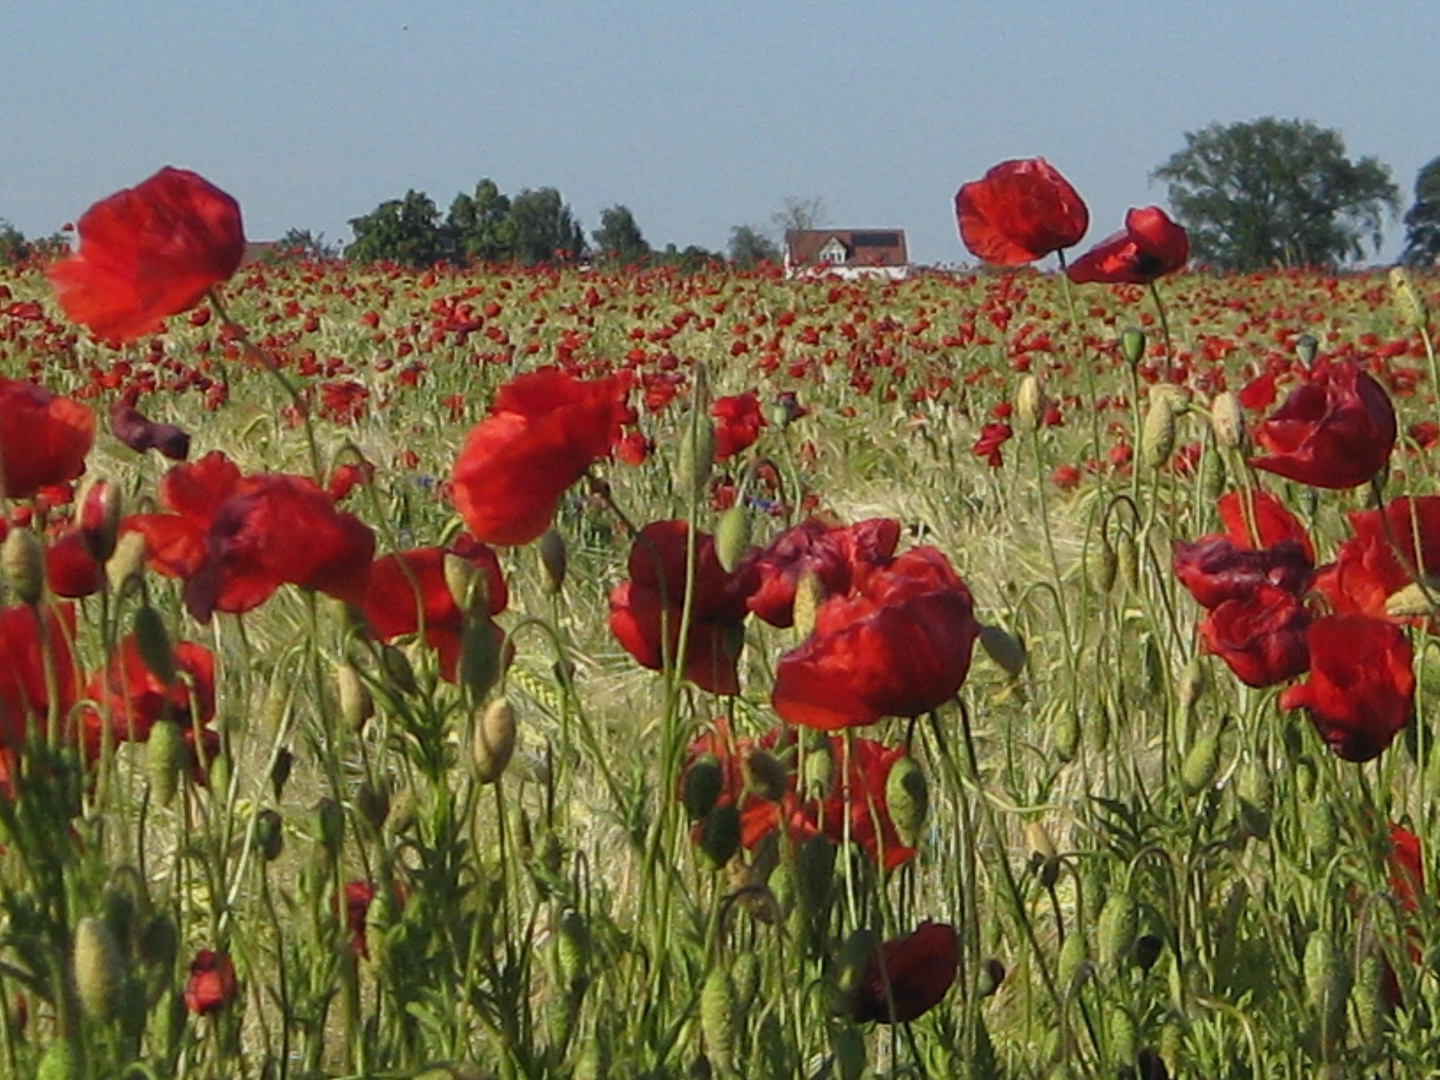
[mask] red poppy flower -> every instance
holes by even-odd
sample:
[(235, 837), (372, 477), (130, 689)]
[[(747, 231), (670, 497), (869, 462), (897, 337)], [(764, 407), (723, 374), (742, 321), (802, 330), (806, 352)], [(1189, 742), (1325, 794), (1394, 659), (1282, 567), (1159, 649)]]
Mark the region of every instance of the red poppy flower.
[(27, 605), (0, 608), (0, 696), (0, 747), (17, 747), (23, 743), (30, 723), (34, 722), (36, 734), (43, 734), (52, 702), (47, 687), (45, 658), (48, 654), (55, 679), (54, 711), (63, 718), (75, 700), (75, 675), (69, 644), (75, 638), (76, 620), (74, 606), (67, 604), (45, 606), (43, 617)]
[(1250, 465), (1318, 488), (1347, 489), (1367, 482), (1386, 465), (1397, 436), (1396, 417), (1392, 403), (1379, 383), (1352, 361), (1318, 364), (1303, 383), (1293, 389), (1283, 404), (1254, 430), (1255, 441), (1269, 455), (1250, 459)]
[[(667, 655), (673, 662), (679, 652), (679, 637), (686, 579), (687, 524), (676, 519), (646, 525), (632, 545), (628, 561), (630, 579), (616, 586), (610, 594), (610, 629), (618, 641), (639, 664), (653, 670), (662, 670)], [(683, 675), (702, 689), (721, 694), (738, 693), (737, 660), (743, 641), (747, 599), (759, 579), (751, 564), (743, 562), (733, 574), (724, 571), (715, 552), (713, 536), (698, 532), (690, 624), (684, 650)]]
[(857, 1023), (873, 1022), (900, 1023), (912, 1021), (940, 1003), (954, 982), (959, 962), (958, 935), (951, 925), (926, 920), (910, 936), (885, 942), (873, 956), (850, 1011), (850, 1018)]
[(1088, 208), (1069, 182), (1042, 158), (1004, 161), (990, 169), (981, 180), (962, 185), (954, 200), (960, 236), (967, 249), (987, 264), (1016, 265), (1037, 260), (1052, 252), (1077, 244), (1089, 226)]
[(971, 450), (978, 457), (984, 459), (990, 468), (999, 468), (1003, 463), (1002, 447), (1013, 435), (1013, 430), (1009, 424), (1002, 422), (990, 422), (983, 426), (980, 434)]
[(47, 583), (54, 594), (63, 598), (76, 599), (86, 597), (100, 591), (105, 581), (103, 567), (93, 558), (78, 530), (72, 529), (63, 533), (47, 546), (45, 553), (46, 575)]
[(203, 1016), (215, 1014), (229, 1005), (237, 996), (237, 981), (233, 963), (227, 955), (208, 949), (201, 949), (196, 954), (189, 967), (189, 974), (183, 994), (187, 1009), (193, 1014)]
[(83, 720), (86, 731), (86, 746), (95, 757), (103, 741), (103, 727), (108, 723), (115, 741), (145, 741), (157, 720), (170, 719), (186, 730), (209, 723), (215, 713), (215, 667), (213, 653), (199, 644), (184, 641), (174, 644), (173, 655), (178, 678), (168, 687), (144, 664), (135, 635), (125, 636), (107, 666), (92, 677), (87, 685), (86, 695), (99, 709), (85, 708)]
[(182, 461), (187, 460), (190, 446), (190, 435), (174, 425), (153, 422), (122, 399), (117, 399), (110, 408), (109, 416), (111, 431), (118, 441), (138, 453), (153, 448), (171, 460)]
[(847, 768), (837, 770), (839, 780), (824, 800), (818, 819), (827, 835), (838, 844), (844, 841), (848, 824), (848, 838), (860, 846), (873, 862), (887, 870), (892, 870), (913, 858), (916, 849), (903, 844), (893, 823), (885, 797), (886, 787), (891, 768), (906, 755), (902, 748), (886, 746), (878, 741), (862, 738), (852, 739), (848, 752), (841, 737), (830, 737), (830, 749), (836, 763), (846, 762)]
[(241, 480), (240, 469), (220, 451), (212, 451), (195, 463), (177, 465), (169, 470), (159, 483), (158, 501), (169, 513), (129, 515), (122, 523), (122, 531), (138, 531), (145, 537), (148, 563), (151, 569), (166, 576), (187, 578), (197, 572), (205, 560), (206, 540), (212, 520), (220, 507), (237, 489)]
[[(508, 589), (493, 549), (461, 536), (452, 551), (439, 547), (428, 547), (392, 554), (376, 560), (370, 569), (363, 607), (367, 622), (378, 637), (384, 641), (423, 630), (424, 641), (438, 653), (442, 677), (454, 681), (461, 650), (466, 614), (456, 603), (445, 578), (444, 563), (446, 554), (456, 554), (470, 561), (483, 580), (483, 600), (475, 616), (487, 620), (503, 611), (508, 603)], [(492, 623), (488, 624), (499, 642), (504, 634)]]
[(1412, 913), (1418, 909), (1418, 898), (1424, 889), (1424, 876), (1420, 841), (1417, 836), (1399, 825), (1392, 824), (1390, 828), (1390, 849), (1388, 859), (1390, 869), (1389, 886), (1402, 910)]
[(1147, 284), (1184, 266), (1188, 258), (1188, 236), (1184, 228), (1174, 222), (1157, 206), (1133, 208), (1126, 213), (1125, 229), (1102, 241), (1075, 261), (1066, 271), (1074, 283)]
[(827, 730), (872, 723), (884, 716), (917, 716), (942, 704), (957, 692), (968, 673), (973, 645), (979, 632), (968, 589), (939, 551), (929, 547), (913, 548), (870, 575), (851, 593), (829, 598), (819, 608), (812, 637), (778, 661), (771, 705), (787, 721)]
[(472, 429), (452, 471), (452, 501), (472, 534), (481, 542), (504, 545), (524, 544), (540, 536), (550, 524), (561, 494), (581, 477), (593, 461), (608, 452), (618, 437), (620, 424), (626, 417), (626, 381), (618, 376), (583, 382), (554, 367), (515, 377), (498, 391), (487, 418)]
[(1323, 741), (1340, 757), (1353, 762), (1370, 761), (1386, 749), (1397, 733), (1407, 725), (1413, 712), (1414, 679), (1411, 646), (1400, 628), (1385, 621), (1352, 615), (1335, 615), (1314, 619), (1309, 628), (1310, 673), (1307, 682), (1284, 690), (1278, 702), (1283, 709), (1305, 708)]
[(365, 934), (368, 909), (376, 894), (377, 890), (373, 883), (365, 880), (353, 880), (345, 884), (344, 889), (345, 915), (346, 927), (350, 934), (352, 952), (362, 959), (369, 959), (369, 954)]
[(1259, 587), (1275, 587), (1297, 597), (1304, 593), (1311, 579), (1312, 566), (1300, 544), (1288, 539), (1258, 550), (1240, 546), (1226, 536), (1211, 535), (1194, 542), (1178, 541), (1174, 543), (1173, 568), (1176, 578), (1187, 588), (1202, 607), (1213, 609), (1229, 601), (1248, 601)]
[(757, 394), (753, 390), (744, 393), (717, 399), (710, 408), (710, 415), (718, 420), (714, 430), (715, 441), (713, 459), (717, 463), (722, 462), (746, 449), (756, 441), (765, 422), (760, 410)]
[(748, 599), (749, 609), (770, 625), (783, 628), (793, 625), (795, 592), (800, 578), (807, 572), (817, 575), (826, 596), (845, 594), (870, 572), (889, 564), (900, 536), (900, 523), (893, 519), (875, 518), (846, 527), (830, 525), (818, 519), (811, 518), (779, 535), (754, 557), (753, 563), (759, 576), (758, 588)]
[(1226, 534), (1236, 546), (1252, 549), (1272, 547), (1284, 541), (1292, 541), (1300, 546), (1306, 559), (1313, 564), (1314, 552), (1308, 533), (1280, 500), (1268, 492), (1260, 489), (1253, 489), (1247, 493), (1243, 491), (1233, 491), (1224, 495), (1217, 501), (1216, 508)]
[(37, 384), (0, 377), (0, 497), (15, 499), (30, 498), (42, 488), (76, 479), (83, 473), (95, 430), (95, 416), (89, 408), (68, 398), (57, 396)]
[(244, 255), (245, 241), (238, 202), (193, 172), (167, 167), (133, 188), (125, 189), (92, 206), (78, 221), (79, 252), (47, 268), (47, 276), (68, 319), (88, 326), (97, 336), (128, 341), (159, 330), (165, 318), (195, 306), (209, 289), (231, 277)]
[(1197, 628), (1208, 651), (1221, 657), (1241, 681), (1252, 687), (1272, 686), (1303, 673), (1309, 665), (1307, 630), (1311, 621), (1310, 614), (1293, 591), (1268, 584), (1253, 585), (1241, 596), (1225, 600), (1208, 612)]
[(337, 510), (328, 494), (307, 478), (282, 474), (265, 474), (242, 478), (231, 495), (216, 509), (205, 538), (205, 560), (186, 581), (185, 603), (192, 615), (204, 623), (216, 610), (243, 614), (262, 603), (282, 584), (289, 583), (323, 592), (357, 606), (363, 604), (375, 542), (373, 531), (353, 515)]
[(756, 739), (734, 736), (726, 719), (718, 718), (687, 747), (686, 772), (702, 755), (713, 754), (721, 769), (721, 783), (716, 805), (736, 805), (740, 818), (742, 847), (752, 850), (777, 831), (782, 821), (786, 823), (790, 839), (797, 843), (817, 834), (816, 822), (818, 805), (813, 801), (803, 804), (798, 794), (795, 770), (788, 767), (785, 789), (778, 800), (762, 798), (747, 786), (743, 765), (751, 752), (762, 751), (772, 753), (793, 765), (798, 743), (793, 730), (775, 726)]
[(1440, 495), (1395, 498), (1381, 510), (1356, 511), (1348, 515), (1353, 536), (1338, 547), (1335, 561), (1316, 574), (1315, 588), (1325, 596), (1334, 612), (1386, 618), (1386, 599), (1413, 582), (1418, 574), (1428, 577), (1440, 576)]

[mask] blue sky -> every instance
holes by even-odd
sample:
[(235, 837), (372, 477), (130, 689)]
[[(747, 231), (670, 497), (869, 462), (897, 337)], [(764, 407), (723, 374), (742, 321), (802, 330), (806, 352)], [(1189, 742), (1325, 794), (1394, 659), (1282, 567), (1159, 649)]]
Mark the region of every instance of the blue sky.
[[(589, 232), (607, 205), (628, 204), (650, 242), (724, 248), (732, 225), (765, 224), (787, 196), (821, 196), (834, 227), (905, 227), (916, 261), (964, 260), (951, 207), (955, 188), (1007, 157), (1045, 156), (1070, 179), (1091, 207), (1090, 243), (1119, 228), (1127, 206), (1165, 202), (1147, 176), (1201, 126), (1269, 115), (1306, 118), (1343, 132), (1351, 156), (1374, 155), (1391, 168), (1408, 207), (1417, 169), (1440, 152), (1440, 4), (1112, 0), (949, 2), (626, 2), (604, 3), (333, 0), (229, 3), (68, 0), (3, 6), (5, 44), (0, 71), (0, 214), (32, 237), (52, 232), (96, 200), (169, 164), (193, 168), (240, 199), (251, 239), (275, 238), (293, 225), (348, 242), (347, 220), (415, 187), (442, 206), (486, 175), (507, 191), (556, 186)], [(1394, 256), (1404, 230), (1395, 223), (1383, 254)]]

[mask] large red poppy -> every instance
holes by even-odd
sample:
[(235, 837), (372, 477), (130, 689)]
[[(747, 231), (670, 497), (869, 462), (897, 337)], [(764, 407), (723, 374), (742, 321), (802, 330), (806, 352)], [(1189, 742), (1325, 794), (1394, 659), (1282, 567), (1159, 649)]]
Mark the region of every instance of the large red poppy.
[(748, 598), (749, 609), (768, 624), (783, 628), (793, 625), (796, 587), (803, 574), (812, 573), (818, 578), (826, 596), (846, 594), (870, 572), (890, 563), (900, 535), (900, 523), (893, 519), (868, 519), (847, 527), (829, 524), (813, 517), (779, 535), (753, 558), (759, 578), (758, 589)]
[(960, 236), (967, 249), (987, 264), (1017, 265), (1037, 260), (1052, 252), (1077, 244), (1089, 226), (1088, 208), (1070, 183), (1042, 158), (1004, 161), (990, 169), (981, 180), (964, 184), (955, 195), (955, 208)]
[(914, 717), (939, 706), (957, 693), (968, 672), (974, 642), (979, 633), (969, 591), (942, 554), (932, 547), (913, 548), (870, 575), (852, 593), (827, 599), (819, 608), (812, 637), (778, 661), (771, 705), (787, 721), (827, 730), (872, 723), (885, 716)]
[(96, 422), (92, 411), (77, 401), (55, 395), (37, 384), (0, 377), (0, 497), (23, 499), (35, 495), (40, 488), (72, 480), (83, 474), (86, 456), (92, 446)]
[(238, 202), (193, 172), (167, 167), (133, 188), (125, 189), (92, 206), (78, 219), (79, 251), (48, 268), (47, 276), (68, 319), (88, 326), (97, 336), (128, 341), (159, 330), (165, 318), (193, 307), (215, 285), (229, 278), (244, 257), (245, 241)]
[(170, 719), (188, 731), (211, 722), (215, 709), (215, 666), (212, 652), (193, 642), (177, 642), (172, 649), (176, 670), (182, 676), (167, 686), (150, 669), (142, 657), (137, 640), (132, 633), (124, 638), (104, 670), (94, 674), (87, 685), (87, 697), (99, 708), (86, 708), (83, 715), (86, 745), (93, 757), (102, 743), (104, 726), (108, 723), (114, 740), (144, 742), (156, 721)]
[[(610, 594), (610, 627), (617, 640), (638, 663), (653, 670), (662, 670), (667, 656), (673, 662), (679, 653), (679, 638), (685, 595), (688, 527), (684, 521), (674, 520), (647, 524), (632, 545), (628, 561), (630, 579), (616, 586)], [(746, 602), (758, 579), (752, 564), (743, 561), (734, 573), (727, 573), (720, 564), (711, 534), (697, 533), (693, 596), (688, 634), (684, 648), (683, 675), (702, 689), (721, 694), (738, 693), (737, 661), (744, 634), (743, 621), (747, 613)]]
[(1418, 575), (1433, 577), (1440, 575), (1440, 495), (1392, 499), (1382, 510), (1354, 511), (1348, 517), (1353, 536), (1338, 547), (1335, 561), (1317, 572), (1315, 584), (1336, 613), (1360, 614), (1384, 619), (1388, 597), (1412, 583)]
[(912, 1021), (940, 1003), (954, 982), (959, 964), (958, 934), (951, 925), (926, 920), (909, 936), (885, 942), (872, 957), (857, 994), (850, 1007), (850, 1018), (857, 1023), (873, 1022), (900, 1023)]
[(1312, 573), (1312, 566), (1300, 544), (1287, 538), (1269, 547), (1258, 549), (1240, 546), (1227, 536), (1217, 534), (1204, 537), (1194, 542), (1178, 541), (1174, 543), (1173, 568), (1177, 579), (1187, 588), (1202, 607), (1213, 609), (1228, 601), (1247, 601), (1261, 586), (1274, 586), (1298, 597), (1307, 589)]
[(1391, 623), (1362, 616), (1332, 615), (1313, 620), (1308, 631), (1310, 670), (1307, 682), (1284, 690), (1278, 702), (1283, 709), (1305, 708), (1323, 741), (1340, 757), (1357, 763), (1371, 760), (1384, 751), (1412, 717), (1415, 682), (1410, 644), (1403, 631)]
[(1197, 628), (1208, 651), (1221, 657), (1241, 681), (1252, 687), (1272, 686), (1303, 673), (1309, 665), (1308, 629), (1311, 616), (1294, 591), (1264, 583), (1252, 586), (1244, 595), (1224, 600), (1209, 611)]
[(1256, 487), (1247, 491), (1232, 491), (1220, 497), (1216, 504), (1216, 509), (1228, 537), (1238, 546), (1244, 548), (1267, 548), (1289, 539), (1300, 545), (1305, 558), (1313, 564), (1314, 554), (1312, 543), (1305, 529), (1284, 504), (1274, 495)]
[(172, 467), (160, 481), (157, 501), (169, 512), (129, 515), (122, 523), (122, 530), (139, 532), (145, 537), (148, 563), (153, 570), (166, 576), (188, 578), (200, 568), (205, 559), (207, 538), (212, 520), (220, 507), (237, 489), (242, 479), (240, 469), (220, 451), (212, 451), (197, 461)]
[(539, 537), (550, 524), (561, 494), (581, 477), (593, 461), (609, 452), (626, 417), (626, 380), (617, 376), (582, 382), (554, 367), (518, 376), (499, 389), (487, 417), (472, 429), (452, 471), (452, 501), (472, 534), (481, 542), (503, 545), (524, 544)]
[(1386, 465), (1398, 434), (1393, 404), (1379, 383), (1352, 361), (1317, 364), (1303, 383), (1293, 389), (1283, 404), (1254, 430), (1255, 441), (1268, 455), (1251, 459), (1250, 465), (1316, 487), (1340, 490), (1368, 482)]
[(1146, 284), (1182, 268), (1188, 259), (1188, 235), (1183, 227), (1174, 222), (1158, 207), (1133, 208), (1127, 212), (1124, 230), (1106, 238), (1075, 261), (1066, 271), (1074, 283)]

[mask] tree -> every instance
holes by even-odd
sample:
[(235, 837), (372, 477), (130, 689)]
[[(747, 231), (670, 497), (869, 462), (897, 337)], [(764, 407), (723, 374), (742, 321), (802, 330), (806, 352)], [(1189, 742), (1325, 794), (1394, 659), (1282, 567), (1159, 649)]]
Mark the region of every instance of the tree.
[(668, 243), (663, 250), (654, 256), (654, 261), (657, 265), (677, 267), (683, 274), (694, 274), (704, 270), (712, 264), (722, 264), (725, 256), (696, 245), (688, 245), (682, 250), (674, 243)]
[(369, 214), (348, 221), (356, 238), (344, 252), (349, 260), (361, 262), (390, 261), (414, 268), (428, 267), (442, 258), (439, 212), (428, 195), (410, 189), (403, 198), (386, 201)]
[(493, 180), (487, 177), (478, 182), (472, 195), (458, 194), (452, 203), (443, 232), (445, 245), (449, 254), (458, 260), (491, 263), (513, 261), (517, 256), (517, 239), (511, 215), (512, 207), (511, 200), (501, 192)]
[(509, 218), (515, 232), (516, 254), (521, 261), (530, 265), (560, 261), (574, 261), (586, 250), (583, 230), (556, 189), (547, 187), (536, 190), (525, 189), (511, 201)]
[(732, 228), (729, 246), (729, 259), (741, 268), (748, 268), (765, 261), (779, 263), (783, 257), (778, 245), (760, 230), (750, 225), (742, 225)]
[(1440, 156), (1425, 165), (1418, 174), (1415, 186), (1415, 202), (1404, 218), (1407, 234), (1406, 246), (1401, 260), (1412, 265), (1431, 265), (1440, 259)]
[(591, 236), (598, 256), (603, 261), (617, 265), (628, 265), (643, 261), (651, 255), (652, 251), (628, 207), (618, 204), (602, 211), (599, 228), (592, 232)]
[(292, 255), (315, 261), (323, 261), (337, 258), (339, 254), (339, 245), (325, 241), (323, 232), (316, 234), (309, 229), (291, 228), (277, 242), (278, 249), (285, 255)]
[(1275, 265), (1334, 265), (1364, 256), (1367, 243), (1378, 250), (1385, 218), (1399, 212), (1399, 193), (1386, 166), (1371, 156), (1353, 162), (1346, 156), (1342, 135), (1309, 121), (1266, 119), (1215, 125), (1185, 135), (1186, 145), (1151, 175), (1168, 183), (1169, 200), (1179, 221), (1188, 229), (1192, 254), (1223, 269), (1250, 270)]
[(796, 196), (787, 196), (784, 200), (781, 209), (771, 214), (771, 223), (777, 233), (783, 237), (794, 231), (811, 231), (825, 226), (828, 221), (828, 216), (822, 196), (812, 196), (803, 198)]
[(0, 266), (18, 264), (28, 259), (32, 253), (31, 246), (21, 231), (4, 219), (0, 219)]

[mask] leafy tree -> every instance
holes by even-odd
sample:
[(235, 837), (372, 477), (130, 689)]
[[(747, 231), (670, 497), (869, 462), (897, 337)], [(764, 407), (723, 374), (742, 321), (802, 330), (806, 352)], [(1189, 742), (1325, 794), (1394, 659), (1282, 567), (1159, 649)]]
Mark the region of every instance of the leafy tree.
[(729, 259), (741, 268), (748, 268), (765, 261), (779, 263), (782, 259), (782, 254), (778, 245), (760, 230), (750, 225), (743, 225), (732, 228), (729, 246)]
[(668, 243), (662, 251), (653, 257), (657, 265), (674, 266), (687, 274), (697, 273), (713, 263), (720, 263), (724, 261), (724, 256), (697, 245), (687, 245), (683, 250), (673, 243)]
[(0, 219), (0, 265), (13, 265), (24, 261), (32, 255), (31, 245), (20, 230), (4, 219)]
[(448, 252), (457, 260), (495, 263), (511, 261), (517, 257), (517, 239), (514, 223), (511, 219), (512, 201), (501, 192), (493, 180), (485, 177), (477, 184), (473, 195), (459, 193), (452, 203), (443, 232)]
[(1418, 174), (1415, 186), (1415, 202), (1404, 218), (1407, 234), (1406, 246), (1402, 256), (1404, 262), (1414, 265), (1431, 265), (1440, 259), (1440, 156), (1425, 165)]
[(1350, 161), (1340, 134), (1309, 121), (1266, 119), (1215, 125), (1185, 135), (1186, 146), (1153, 173), (1152, 178), (1165, 181), (1176, 217), (1189, 231), (1192, 255), (1224, 269), (1250, 270), (1273, 265), (1335, 265), (1364, 255), (1367, 244), (1378, 249), (1385, 217), (1399, 212), (1399, 193), (1387, 167), (1372, 156)]
[(650, 244), (645, 240), (629, 208), (618, 204), (602, 211), (600, 227), (591, 234), (599, 259), (618, 265), (633, 264), (647, 259), (651, 254)]
[(361, 262), (390, 261), (414, 268), (427, 267), (442, 258), (439, 212), (427, 194), (411, 189), (403, 198), (386, 201), (369, 214), (348, 221), (356, 238), (344, 252), (349, 260)]
[(530, 265), (576, 259), (586, 250), (583, 230), (556, 189), (547, 187), (536, 190), (524, 189), (511, 202), (509, 219), (515, 233), (516, 255), (523, 262)]

